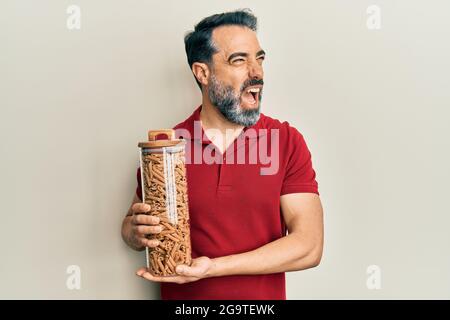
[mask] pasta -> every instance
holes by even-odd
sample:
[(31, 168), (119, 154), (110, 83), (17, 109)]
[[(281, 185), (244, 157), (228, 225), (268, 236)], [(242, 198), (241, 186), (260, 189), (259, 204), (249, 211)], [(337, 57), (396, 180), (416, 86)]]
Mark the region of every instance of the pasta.
[(190, 265), (192, 261), (191, 251), (189, 217), (187, 187), (184, 151), (169, 153), (142, 153), (142, 158), (141, 167), (143, 179), (143, 188), (144, 202), (151, 206), (150, 214), (160, 218), (160, 223), (163, 229), (160, 233), (149, 236), (150, 239), (155, 239), (159, 240), (159, 246), (153, 249), (147, 248), (149, 270), (153, 275), (160, 276), (176, 275), (175, 268), (178, 264), (185, 264)]

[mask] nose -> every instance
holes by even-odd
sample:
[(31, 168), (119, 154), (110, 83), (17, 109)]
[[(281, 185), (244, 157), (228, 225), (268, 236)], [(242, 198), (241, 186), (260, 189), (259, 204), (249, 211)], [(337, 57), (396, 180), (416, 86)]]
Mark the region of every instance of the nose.
[(255, 79), (258, 80), (263, 79), (264, 73), (262, 65), (260, 64), (256, 61), (255, 61), (250, 65), (249, 70), (249, 76), (251, 79)]

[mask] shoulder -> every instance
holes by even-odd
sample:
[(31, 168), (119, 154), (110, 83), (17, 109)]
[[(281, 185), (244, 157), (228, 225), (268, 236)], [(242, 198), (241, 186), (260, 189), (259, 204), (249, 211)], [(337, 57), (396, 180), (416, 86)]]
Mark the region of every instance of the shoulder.
[(194, 111), (189, 117), (175, 125), (173, 128), (177, 137), (180, 136), (192, 134), (194, 133), (194, 129), (195, 125), (196, 122), (199, 118), (201, 107), (201, 106), (194, 110)]
[(298, 129), (293, 126), (287, 121), (282, 121), (278, 119), (273, 118), (264, 114), (261, 114), (260, 122), (260, 128), (267, 129), (269, 133), (273, 130), (279, 131), (279, 136), (281, 139), (290, 141), (294, 140), (303, 140), (303, 136)]
[(186, 129), (187, 129), (188, 125), (188, 119), (185, 120), (177, 124), (173, 127), (173, 130)]

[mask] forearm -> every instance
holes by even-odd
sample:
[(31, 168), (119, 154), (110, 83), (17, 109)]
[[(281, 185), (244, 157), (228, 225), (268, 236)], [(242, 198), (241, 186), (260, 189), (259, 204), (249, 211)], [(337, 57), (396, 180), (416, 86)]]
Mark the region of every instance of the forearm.
[(137, 246), (135, 242), (132, 237), (132, 232), (131, 228), (132, 228), (131, 220), (132, 216), (128, 215), (124, 218), (122, 225), (122, 229), (121, 231), (124, 242), (131, 248), (137, 251), (141, 251), (145, 249), (144, 248), (143, 246)]
[(321, 245), (317, 244), (313, 245), (311, 242), (304, 239), (298, 234), (293, 233), (288, 235), (267, 244), (257, 249), (244, 253), (226, 256), (213, 259), (213, 265), (210, 276), (214, 277), (219, 276), (234, 275), (257, 274), (267, 274), (301, 270), (313, 267), (319, 264), (322, 251)]

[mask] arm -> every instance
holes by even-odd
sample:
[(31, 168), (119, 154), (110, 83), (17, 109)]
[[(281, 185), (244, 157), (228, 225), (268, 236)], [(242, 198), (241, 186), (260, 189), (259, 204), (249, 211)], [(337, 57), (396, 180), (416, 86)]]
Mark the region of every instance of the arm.
[(185, 283), (198, 280), (202, 278), (242, 274), (265, 274), (301, 270), (317, 266), (320, 262), (323, 248), (323, 212), (319, 195), (312, 193), (285, 194), (281, 198), (281, 209), (289, 234), (254, 250), (248, 252), (211, 259), (204, 257), (194, 259), (191, 267), (183, 266), (178, 266), (177, 271), (181, 276), (169, 277), (154, 277), (142, 267), (136, 274), (150, 281)]
[(267, 244), (259, 248), (249, 252), (212, 259), (212, 266), (210, 272), (210, 276), (221, 276), (237, 274), (265, 274), (301, 270), (317, 266), (320, 262), (322, 254), (323, 244), (323, 212), (320, 199), (318, 195), (313, 193), (295, 193), (281, 196), (281, 206), (282, 212), (289, 234), (281, 238)]

